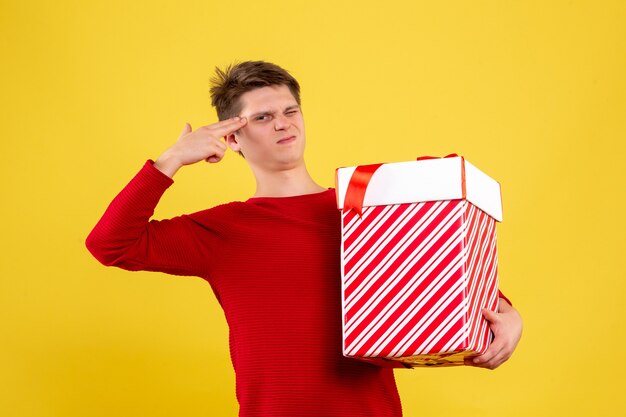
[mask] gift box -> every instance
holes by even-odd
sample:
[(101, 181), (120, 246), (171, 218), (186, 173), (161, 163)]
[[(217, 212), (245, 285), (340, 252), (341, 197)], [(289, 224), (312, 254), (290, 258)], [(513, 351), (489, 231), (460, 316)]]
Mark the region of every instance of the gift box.
[(386, 366), (403, 367), (464, 365), (464, 358), (484, 353), (491, 342), (492, 334), (481, 312), (482, 307), (497, 311), (498, 301), (497, 247), (495, 223), (502, 221), (502, 210), (500, 184), (460, 156), (453, 154), (443, 158), (424, 157), (411, 161), (340, 168), (336, 172), (337, 207), (342, 211), (341, 267), (342, 273), (343, 355)]

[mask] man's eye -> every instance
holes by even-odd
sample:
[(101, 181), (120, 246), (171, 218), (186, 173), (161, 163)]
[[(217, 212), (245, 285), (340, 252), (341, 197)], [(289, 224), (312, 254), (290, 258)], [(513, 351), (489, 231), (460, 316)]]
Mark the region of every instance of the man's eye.
[(257, 120), (262, 120), (264, 118), (269, 118), (269, 115), (262, 115), (258, 117), (257, 116)]
[(285, 114), (291, 115), (297, 113), (297, 110), (292, 110), (288, 112)]

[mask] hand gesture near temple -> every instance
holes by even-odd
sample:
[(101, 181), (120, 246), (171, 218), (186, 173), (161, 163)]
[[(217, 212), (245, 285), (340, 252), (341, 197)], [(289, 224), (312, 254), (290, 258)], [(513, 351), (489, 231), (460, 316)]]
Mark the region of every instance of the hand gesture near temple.
[(497, 313), (487, 309), (483, 309), (483, 315), (488, 322), (494, 335), (494, 338), (486, 352), (473, 358), (465, 358), (465, 365), (487, 368), (488, 369), (495, 369), (511, 357), (521, 337), (522, 331), (522, 320), (520, 315), (517, 310), (506, 301), (500, 297), (499, 307)]
[(222, 137), (235, 132), (247, 124), (247, 118), (234, 117), (209, 125), (203, 126), (193, 131), (190, 124), (186, 123), (184, 128), (178, 140), (155, 161), (154, 166), (172, 178), (181, 166), (193, 164), (199, 161), (204, 160), (210, 163), (216, 163), (221, 161), (227, 148), (227, 144), (220, 140)]

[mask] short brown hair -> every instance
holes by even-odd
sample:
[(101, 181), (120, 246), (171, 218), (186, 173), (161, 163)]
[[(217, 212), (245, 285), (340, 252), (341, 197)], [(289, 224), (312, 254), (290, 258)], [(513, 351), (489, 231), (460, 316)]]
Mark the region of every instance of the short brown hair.
[(229, 65), (224, 71), (216, 66), (216, 76), (212, 78), (210, 91), (212, 104), (216, 109), (219, 120), (224, 120), (238, 115), (241, 111), (242, 104), (239, 99), (243, 94), (254, 89), (274, 85), (286, 85), (300, 106), (300, 87), (298, 81), (284, 69), (275, 64), (263, 61), (245, 61), (240, 63)]

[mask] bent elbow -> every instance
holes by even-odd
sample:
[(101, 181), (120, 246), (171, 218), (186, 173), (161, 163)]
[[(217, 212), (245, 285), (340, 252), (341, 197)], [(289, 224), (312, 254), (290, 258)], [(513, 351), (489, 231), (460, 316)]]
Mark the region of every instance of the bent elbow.
[(112, 248), (112, 245), (100, 237), (92, 231), (85, 240), (85, 245), (87, 249), (95, 259), (105, 266), (114, 266), (116, 261), (119, 257), (119, 253)]

